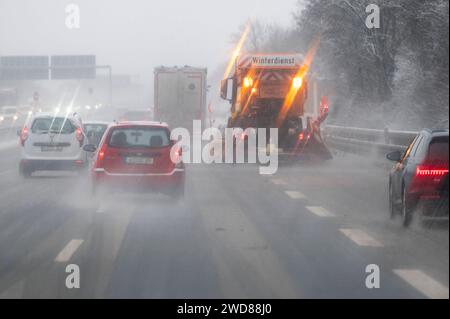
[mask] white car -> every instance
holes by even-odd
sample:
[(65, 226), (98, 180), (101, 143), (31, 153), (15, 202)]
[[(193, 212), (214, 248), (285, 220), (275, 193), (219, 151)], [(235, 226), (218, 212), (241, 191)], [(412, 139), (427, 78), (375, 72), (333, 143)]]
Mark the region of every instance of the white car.
[(9, 123), (9, 124), (13, 123), (18, 120), (19, 116), (18, 108), (14, 106), (5, 106), (1, 108), (0, 109), (0, 124), (3, 123)]
[(19, 169), (22, 176), (28, 177), (34, 172), (40, 170), (79, 170), (87, 166), (87, 154), (83, 150), (83, 146), (88, 142), (83, 130), (82, 124), (78, 118), (74, 116), (69, 116), (41, 113), (32, 117), (19, 132), (20, 142), (22, 146), (22, 154)]

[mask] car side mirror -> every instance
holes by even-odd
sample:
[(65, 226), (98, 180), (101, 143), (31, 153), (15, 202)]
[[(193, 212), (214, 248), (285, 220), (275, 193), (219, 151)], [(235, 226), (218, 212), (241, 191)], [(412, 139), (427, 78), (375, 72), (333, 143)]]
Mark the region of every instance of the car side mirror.
[(221, 80), (221, 84), (220, 93), (221, 98), (230, 101), (232, 101), (233, 95), (232, 97), (233, 89), (233, 78), (226, 78), (228, 79)]
[(83, 145), (83, 149), (84, 151), (92, 153), (96, 151), (97, 147), (93, 144), (88, 144), (84, 146)]
[(394, 151), (392, 152), (387, 154), (386, 157), (388, 160), (396, 162), (400, 162), (402, 155), (403, 154), (399, 151)]

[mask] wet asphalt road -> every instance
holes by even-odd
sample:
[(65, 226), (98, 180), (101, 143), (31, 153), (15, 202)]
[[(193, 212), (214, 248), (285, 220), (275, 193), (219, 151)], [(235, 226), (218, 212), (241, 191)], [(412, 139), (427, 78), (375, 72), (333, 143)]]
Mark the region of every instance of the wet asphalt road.
[[(0, 298), (302, 298), (449, 298), (449, 239), (448, 222), (429, 225), (414, 224), (410, 229), (402, 228), (399, 220), (389, 221), (387, 199), (387, 166), (352, 155), (336, 152), (334, 160), (323, 163), (300, 163), (296, 165), (283, 165), (274, 176), (261, 176), (256, 165), (190, 165), (187, 169), (186, 195), (184, 201), (175, 203), (165, 196), (156, 194), (112, 194), (102, 199), (94, 199), (90, 193), (87, 177), (70, 174), (41, 173), (28, 180), (20, 179), (17, 171), (20, 149), (15, 140), (3, 134), (0, 143)], [(66, 267), (70, 264), (78, 265), (80, 270), (80, 289), (66, 288)], [(368, 264), (378, 265), (380, 270), (380, 289), (368, 289), (365, 284)]]

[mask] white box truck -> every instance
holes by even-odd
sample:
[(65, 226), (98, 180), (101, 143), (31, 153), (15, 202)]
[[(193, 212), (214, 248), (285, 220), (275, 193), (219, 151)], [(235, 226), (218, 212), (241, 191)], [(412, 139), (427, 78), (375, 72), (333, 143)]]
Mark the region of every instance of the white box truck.
[(166, 67), (162, 66), (154, 69), (154, 119), (167, 122), (171, 128), (179, 127), (183, 127), (191, 131), (193, 120), (201, 120), (203, 127), (206, 116), (207, 74), (207, 69), (187, 66), (183, 67)]

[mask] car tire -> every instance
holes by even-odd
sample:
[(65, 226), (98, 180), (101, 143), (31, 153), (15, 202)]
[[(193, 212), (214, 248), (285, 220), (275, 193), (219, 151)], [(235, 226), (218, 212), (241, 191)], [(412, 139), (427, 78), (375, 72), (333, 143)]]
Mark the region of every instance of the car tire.
[(30, 178), (32, 173), (34, 172), (29, 168), (23, 165), (20, 165), (19, 170), (19, 172), (20, 176), (21, 176), (26, 179)]
[(407, 228), (411, 224), (412, 218), (412, 210), (406, 198), (406, 192), (404, 186), (402, 189), (402, 205), (401, 209), (402, 215), (402, 223), (403, 227)]

